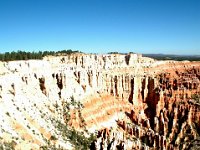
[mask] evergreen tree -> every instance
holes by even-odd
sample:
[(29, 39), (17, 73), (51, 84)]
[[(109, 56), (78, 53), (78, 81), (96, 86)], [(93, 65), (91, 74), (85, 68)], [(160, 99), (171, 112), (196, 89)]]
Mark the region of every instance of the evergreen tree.
[(62, 50), (57, 52), (51, 51), (45, 51), (41, 52), (43, 51), (35, 52), (27, 52), (19, 50), (16, 52), (10, 52), (0, 53), (0, 61), (7, 61), (22, 60), (37, 59), (41, 59), (46, 56), (51, 55), (53, 56), (62, 55), (70, 54), (79, 52), (80, 53), (79, 51), (66, 50)]

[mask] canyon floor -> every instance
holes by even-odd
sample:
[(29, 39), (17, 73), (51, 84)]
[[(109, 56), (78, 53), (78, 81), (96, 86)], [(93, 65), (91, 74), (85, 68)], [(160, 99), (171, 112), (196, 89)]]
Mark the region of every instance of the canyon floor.
[(12, 61), (4, 62), (0, 62), (0, 150), (9, 149), (23, 150), (36, 149), (71, 149), (118, 150), (153, 150), (200, 149), (200, 61), (168, 61), (156, 60), (137, 54), (107, 54), (103, 55), (75, 53), (70, 55), (58, 56), (46, 56), (41, 60)]

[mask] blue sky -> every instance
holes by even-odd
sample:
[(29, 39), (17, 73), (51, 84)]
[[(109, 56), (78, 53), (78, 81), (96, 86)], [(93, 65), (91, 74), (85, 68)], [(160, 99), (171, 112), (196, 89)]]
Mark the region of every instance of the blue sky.
[(27, 51), (50, 50), (60, 50), (67, 49), (80, 50), (84, 52), (95, 53), (105, 53), (110, 51), (127, 52), (131, 51), (139, 53), (154, 53), (177, 54), (200, 54), (200, 0), (0, 0), (0, 52), (23, 50)]

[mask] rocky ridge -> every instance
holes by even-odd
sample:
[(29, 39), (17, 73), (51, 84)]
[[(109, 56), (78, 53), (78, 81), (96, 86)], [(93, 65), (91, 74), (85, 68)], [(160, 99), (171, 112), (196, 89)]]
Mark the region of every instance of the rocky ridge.
[[(73, 127), (80, 132), (85, 130), (89, 133), (94, 133), (98, 136), (91, 146), (93, 149), (113, 149), (117, 147), (121, 149), (189, 149), (193, 141), (198, 140), (199, 136), (200, 120), (199, 101), (192, 100), (192, 95), (200, 93), (199, 79), (200, 81), (200, 62), (194, 62), (184, 61), (180, 62), (172, 61), (156, 61), (138, 54), (129, 54), (125, 55), (117, 54), (104, 55), (84, 54), (73, 54), (69, 55), (53, 57), (49, 56), (39, 60), (0, 62), (0, 137), (3, 142), (12, 142), (16, 149), (38, 149), (45, 145), (49, 142), (57, 147), (61, 147), (65, 149), (73, 149), (74, 145), (62, 135), (55, 122), (58, 121)], [(66, 107), (65, 103), (71, 103), (73, 97), (77, 103)], [(69, 109), (68, 116), (66, 113), (66, 109)]]

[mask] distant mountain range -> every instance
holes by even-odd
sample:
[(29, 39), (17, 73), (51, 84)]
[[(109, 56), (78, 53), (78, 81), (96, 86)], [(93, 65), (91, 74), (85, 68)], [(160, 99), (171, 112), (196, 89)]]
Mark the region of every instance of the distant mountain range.
[(200, 55), (180, 55), (166, 54), (141, 54), (145, 57), (148, 57), (153, 58), (159, 60), (176, 60), (181, 61), (185, 60), (194, 61), (200, 61)]

